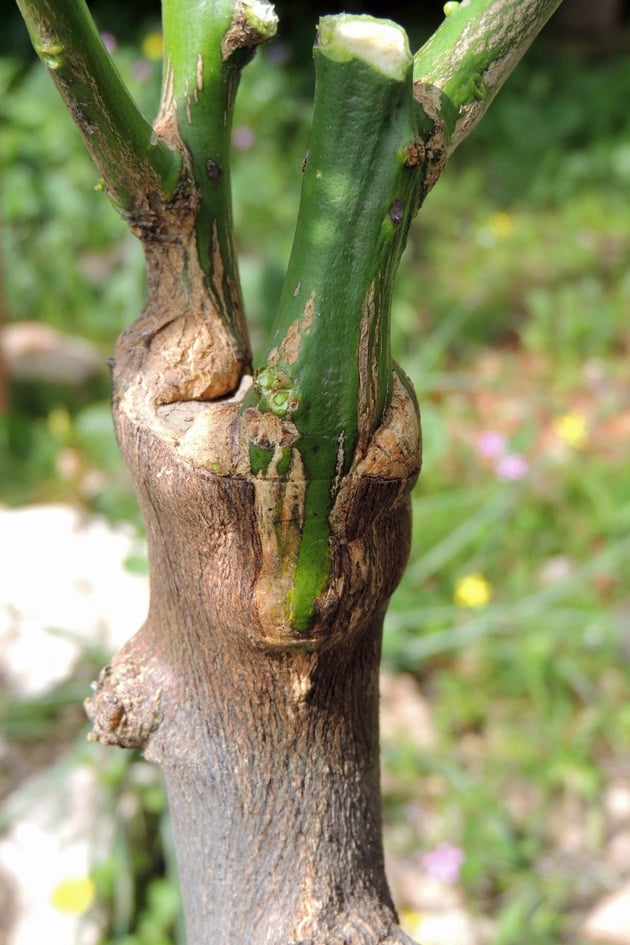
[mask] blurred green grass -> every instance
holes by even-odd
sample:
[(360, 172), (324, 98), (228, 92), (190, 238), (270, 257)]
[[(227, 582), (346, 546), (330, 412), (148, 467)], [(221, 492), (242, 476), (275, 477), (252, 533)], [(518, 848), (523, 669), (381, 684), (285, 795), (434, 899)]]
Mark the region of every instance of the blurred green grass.
[[(432, 709), (439, 744), (429, 753), (404, 742), (386, 751), (385, 816), (389, 846), (405, 853), (447, 838), (465, 851), (462, 885), (471, 909), (494, 917), (496, 945), (520, 944), (525, 926), (530, 945), (575, 941), (575, 916), (599, 890), (595, 880), (580, 899), (569, 866), (552, 860), (554, 811), (569, 800), (596, 811), (608, 768), (630, 745), (630, 588), (629, 382), (623, 366), (628, 357), (630, 292), (630, 63), (625, 56), (594, 59), (539, 42), (516, 72), (480, 126), (460, 148), (418, 218), (404, 257), (394, 311), (394, 351), (419, 390), (423, 415), (424, 470), (414, 497), (414, 541), (409, 568), (392, 601), (386, 624), (384, 663), (391, 671), (412, 673)], [(143, 307), (142, 253), (102, 195), (94, 192), (97, 176), (43, 69), (0, 60), (0, 192), (6, 304), (9, 320), (35, 319), (92, 340), (106, 359), (117, 335)], [(310, 116), (310, 79), (279, 42), (258, 57), (244, 75), (235, 124), (234, 182), (236, 223), (246, 301), (256, 347), (270, 326), (292, 237)], [(81, 499), (87, 507), (141, 526), (114, 441), (105, 384), (93, 394), (47, 387), (35, 397), (17, 388), (3, 432), (2, 502)], [(111, 942), (139, 945), (169, 940), (176, 912), (172, 888), (162, 882), (163, 856), (146, 839), (164, 824), (163, 796), (141, 762), (126, 753), (111, 760), (106, 773), (113, 813), (128, 792), (139, 798), (95, 874), (98, 893), (111, 908)], [(39, 711), (31, 703), (6, 707), (12, 733), (35, 740), (77, 694), (71, 684)], [(159, 69), (139, 48), (118, 48), (116, 60), (149, 114), (155, 113)], [(429, 809), (442, 834), (432, 835), (407, 812)], [(502, 801), (518, 788), (535, 798), (521, 810)], [(481, 594), (465, 599), (471, 576)]]

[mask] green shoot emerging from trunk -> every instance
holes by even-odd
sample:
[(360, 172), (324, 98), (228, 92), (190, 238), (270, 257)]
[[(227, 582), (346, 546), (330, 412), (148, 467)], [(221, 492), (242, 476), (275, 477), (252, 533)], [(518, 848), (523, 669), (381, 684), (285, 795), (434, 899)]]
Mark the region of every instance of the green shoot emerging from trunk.
[(287, 596), (286, 619), (295, 630), (307, 631), (316, 615), (315, 600), (324, 590), (330, 574), (330, 516), (340, 484), (353, 463), (363, 455), (391, 400), (393, 371), (390, 349), (390, 315), (394, 278), (415, 208), (420, 185), (423, 148), (416, 134), (412, 73), (413, 63), (405, 32), (394, 23), (367, 17), (341, 15), (321, 19), (315, 51), (316, 86), (312, 136), (305, 169), (296, 234), (270, 346), (244, 407), (274, 414), (293, 427), (293, 459), (286, 447), (279, 462), (273, 462), (278, 444), (251, 438), (252, 469), (261, 476), (303, 476), (306, 482), (301, 539), (294, 564), (293, 585)]

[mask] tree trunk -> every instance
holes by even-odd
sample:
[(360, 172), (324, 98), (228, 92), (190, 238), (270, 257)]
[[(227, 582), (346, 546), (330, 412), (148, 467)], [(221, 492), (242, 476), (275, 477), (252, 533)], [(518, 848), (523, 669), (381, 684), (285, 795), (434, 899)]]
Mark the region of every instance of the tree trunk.
[(241, 472), (248, 415), (240, 413), (240, 396), (215, 404), (189, 402), (151, 408), (138, 393), (137, 348), (131, 338), (134, 381), (125, 376), (127, 335), (121, 338), (115, 366), (115, 415), (120, 446), (135, 484), (147, 526), (151, 572), (151, 602), (147, 623), (103, 672), (89, 707), (96, 737), (107, 743), (138, 747), (164, 770), (174, 826), (191, 943), (341, 943), (404, 942), (386, 884), (381, 839), (378, 739), (378, 672), (383, 614), (407, 561), (410, 532), (410, 492), (419, 471), (419, 430), (414, 402), (396, 377), (391, 407), (361, 461), (348, 472), (334, 506), (333, 575), (308, 635), (293, 629), (284, 618), (285, 563), (269, 526), (268, 508), (275, 508), (274, 527), (286, 536), (298, 527), (303, 483), (257, 479)]

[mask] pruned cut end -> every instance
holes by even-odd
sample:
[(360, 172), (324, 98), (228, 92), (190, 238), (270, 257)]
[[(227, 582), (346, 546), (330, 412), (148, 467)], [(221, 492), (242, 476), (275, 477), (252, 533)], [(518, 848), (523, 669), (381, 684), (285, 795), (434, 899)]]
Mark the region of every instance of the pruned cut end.
[(243, 0), (243, 5), (245, 17), (250, 28), (255, 29), (263, 38), (270, 38), (274, 36), (277, 30), (278, 21), (278, 17), (273, 4), (262, 0)]
[(222, 59), (226, 62), (238, 49), (248, 49), (252, 50), (259, 45), (271, 39), (277, 33), (278, 18), (273, 4), (260, 0), (240, 0), (234, 4), (234, 13), (231, 25), (224, 37), (221, 46)]
[(319, 24), (318, 47), (320, 52), (336, 61), (345, 61), (355, 58), (361, 59), (369, 65), (389, 78), (399, 81), (403, 81), (412, 59), (406, 33), (400, 26), (389, 20), (375, 18), (368, 15), (340, 15), (321, 17)]

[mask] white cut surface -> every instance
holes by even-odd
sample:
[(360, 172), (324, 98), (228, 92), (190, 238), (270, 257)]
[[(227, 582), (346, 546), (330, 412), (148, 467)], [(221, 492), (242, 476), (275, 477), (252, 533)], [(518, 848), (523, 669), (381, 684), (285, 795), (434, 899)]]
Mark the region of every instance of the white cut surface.
[(402, 78), (410, 59), (406, 35), (404, 31), (393, 24), (380, 22), (369, 18), (349, 17), (345, 19), (340, 18), (336, 26), (337, 41), (354, 55), (365, 60), (385, 74), (396, 79)]
[(260, 31), (264, 35), (269, 37), (275, 34), (278, 22), (278, 18), (273, 4), (262, 0), (244, 0), (243, 4), (246, 11), (248, 21)]

